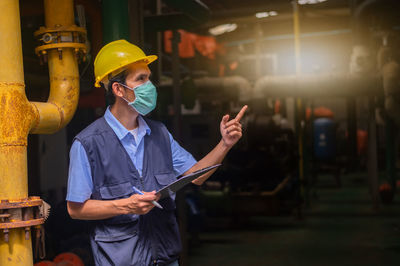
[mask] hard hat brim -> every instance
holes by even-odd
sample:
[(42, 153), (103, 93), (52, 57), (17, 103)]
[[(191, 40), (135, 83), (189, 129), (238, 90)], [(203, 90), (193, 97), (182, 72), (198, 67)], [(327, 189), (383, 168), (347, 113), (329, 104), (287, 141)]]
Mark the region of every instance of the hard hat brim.
[(118, 71), (118, 70), (126, 67), (129, 65), (140, 62), (145, 62), (147, 65), (153, 62), (159, 58), (155, 55), (149, 55), (144, 57), (143, 57), (130, 61), (121, 63), (119, 66), (113, 69), (111, 69), (103, 75), (97, 78), (96, 79), (95, 83), (95, 87), (101, 87), (100, 83), (101, 83), (104, 78), (111, 73)]

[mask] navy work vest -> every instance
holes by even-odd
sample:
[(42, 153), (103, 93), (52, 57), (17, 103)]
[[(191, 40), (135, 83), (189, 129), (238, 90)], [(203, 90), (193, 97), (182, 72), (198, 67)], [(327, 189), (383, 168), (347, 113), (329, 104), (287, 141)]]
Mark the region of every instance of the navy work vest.
[[(171, 145), (167, 130), (163, 124), (149, 119), (144, 119), (151, 130), (151, 134), (144, 137), (144, 152), (142, 177), (140, 175), (122, 144), (103, 116), (90, 125), (75, 137), (85, 149), (90, 165), (94, 188), (91, 199), (102, 200), (110, 200), (126, 198), (133, 194), (132, 185), (143, 191), (158, 190), (176, 179), (173, 171)], [(121, 215), (108, 219), (96, 221), (92, 221), (91, 243), (96, 265), (115, 265), (119, 266), (138, 265), (165, 265), (177, 260), (181, 247), (178, 227), (175, 215), (175, 204), (173, 199), (166, 198), (159, 201), (164, 209), (154, 208), (146, 215)]]

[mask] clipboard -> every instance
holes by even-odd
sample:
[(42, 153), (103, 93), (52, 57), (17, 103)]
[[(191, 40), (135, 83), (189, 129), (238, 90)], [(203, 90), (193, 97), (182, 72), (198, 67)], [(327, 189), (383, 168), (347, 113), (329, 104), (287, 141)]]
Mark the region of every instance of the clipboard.
[(156, 192), (161, 194), (160, 195), (160, 199), (162, 199), (166, 197), (168, 197), (174, 194), (179, 190), (197, 178), (210, 171), (211, 170), (221, 166), (221, 164), (217, 164), (217, 165), (210, 166), (196, 171), (180, 178)]

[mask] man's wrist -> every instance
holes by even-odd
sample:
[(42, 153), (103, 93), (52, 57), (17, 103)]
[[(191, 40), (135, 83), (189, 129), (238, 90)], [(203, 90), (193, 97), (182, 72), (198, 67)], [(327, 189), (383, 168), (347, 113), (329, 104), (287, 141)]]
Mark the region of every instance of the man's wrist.
[(222, 138), (219, 144), (223, 151), (223, 152), (227, 152), (233, 147), (228, 145), (227, 145), (223, 139)]
[(129, 212), (127, 207), (126, 207), (128, 204), (127, 200), (129, 199), (127, 198), (125, 199), (121, 199), (112, 201), (112, 204), (116, 211), (118, 215), (128, 214)]

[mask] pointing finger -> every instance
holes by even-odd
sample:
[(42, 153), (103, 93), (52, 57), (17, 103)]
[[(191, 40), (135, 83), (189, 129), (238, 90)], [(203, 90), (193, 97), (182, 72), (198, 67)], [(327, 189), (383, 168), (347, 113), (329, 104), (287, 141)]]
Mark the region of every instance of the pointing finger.
[(240, 111), (235, 118), (235, 119), (238, 123), (242, 118), (248, 107), (246, 104)]

